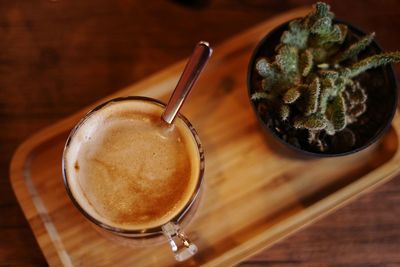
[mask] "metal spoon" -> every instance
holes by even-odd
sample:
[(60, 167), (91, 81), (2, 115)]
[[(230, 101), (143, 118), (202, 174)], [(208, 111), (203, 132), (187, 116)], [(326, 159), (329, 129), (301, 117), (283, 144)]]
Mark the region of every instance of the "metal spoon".
[(200, 41), (196, 46), (191, 56), (188, 61), (182, 74), (173, 92), (163, 113), (161, 116), (164, 121), (169, 124), (172, 124), (175, 118), (189, 93), (191, 89), (212, 53), (212, 50), (209, 45), (208, 42)]

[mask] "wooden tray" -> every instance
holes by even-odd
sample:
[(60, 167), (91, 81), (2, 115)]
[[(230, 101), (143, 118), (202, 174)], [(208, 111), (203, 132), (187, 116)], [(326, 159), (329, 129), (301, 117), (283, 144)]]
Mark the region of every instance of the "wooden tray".
[[(50, 266), (174, 266), (187, 265), (225, 266), (235, 264), (342, 206), (361, 194), (390, 179), (399, 172), (399, 147), (400, 115), (396, 115), (393, 126), (380, 143), (354, 155), (337, 158), (302, 160), (285, 157), (270, 148), (249, 104), (245, 82), (247, 65), (252, 50), (265, 33), (287, 20), (305, 15), (309, 9), (296, 9), (274, 18), (218, 46), (210, 62), (184, 107), (183, 112), (197, 129), (204, 145), (206, 156), (205, 190), (202, 204), (195, 219), (187, 231), (199, 248), (199, 253), (191, 260), (181, 265), (175, 262), (167, 244), (149, 248), (132, 248), (118, 245), (100, 236), (72, 205), (64, 189), (61, 174), (61, 156), (64, 143), (70, 130), (88, 110), (106, 99), (38, 133), (21, 145), (15, 154), (11, 164), (11, 181), (17, 197)], [(107, 98), (128, 95), (145, 95), (166, 101), (184, 66), (185, 60)]]

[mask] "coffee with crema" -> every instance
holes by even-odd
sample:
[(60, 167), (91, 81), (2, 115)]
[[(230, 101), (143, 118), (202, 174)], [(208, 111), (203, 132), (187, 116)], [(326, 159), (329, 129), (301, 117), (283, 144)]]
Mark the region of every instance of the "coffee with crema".
[(146, 229), (160, 226), (172, 219), (183, 210), (195, 191), (199, 177), (199, 153), (197, 144), (189, 128), (180, 118), (176, 118), (173, 126), (167, 126), (160, 118), (164, 108), (156, 103), (142, 100), (125, 100), (110, 103), (89, 115), (77, 128), (65, 150), (64, 157), (65, 168), (69, 189), (74, 198), (85, 212), (97, 220), (110, 226), (130, 230)]

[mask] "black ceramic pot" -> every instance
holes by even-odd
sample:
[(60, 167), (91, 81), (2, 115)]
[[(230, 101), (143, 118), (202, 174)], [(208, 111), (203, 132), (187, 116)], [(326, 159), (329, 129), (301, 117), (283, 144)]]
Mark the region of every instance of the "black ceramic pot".
[[(304, 140), (300, 147), (283, 140), (280, 135), (274, 128), (271, 120), (275, 119), (270, 112), (261, 116), (259, 112), (259, 108), (260, 103), (251, 101), (250, 97), (260, 86), (262, 78), (255, 70), (255, 64), (258, 58), (263, 57), (271, 59), (275, 56), (275, 47), (279, 42), (283, 31), (287, 30), (289, 21), (277, 27), (266, 35), (259, 43), (253, 53), (249, 63), (247, 80), (249, 100), (261, 126), (267, 135), (267, 141), (275, 148), (284, 153), (292, 156), (309, 157), (328, 157), (348, 155), (362, 150), (379, 140), (382, 136), (389, 128), (397, 107), (397, 84), (394, 71), (392, 65), (389, 65), (369, 70), (355, 78), (360, 82), (368, 95), (366, 112), (360, 116), (358, 122), (346, 126), (356, 135), (356, 143), (351, 147), (332, 144), (329, 151), (321, 152), (313, 149), (305, 144), (306, 140)], [(334, 21), (347, 25), (349, 30), (346, 42), (352, 43), (367, 34), (363, 31), (349, 24), (342, 21)], [(366, 50), (360, 53), (360, 58), (362, 58), (382, 52), (382, 48), (374, 41)]]

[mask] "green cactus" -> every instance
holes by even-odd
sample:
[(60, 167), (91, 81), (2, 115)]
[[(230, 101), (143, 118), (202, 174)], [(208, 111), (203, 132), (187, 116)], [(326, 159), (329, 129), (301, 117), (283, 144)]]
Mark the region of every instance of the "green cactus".
[(280, 42), (276, 48), (276, 54), (274, 59), (259, 58), (256, 63), (255, 69), (262, 78), (261, 86), (262, 90), (252, 95), (252, 100), (272, 104), (271, 106), (276, 107), (280, 120), (287, 122), (293, 129), (305, 129), (309, 132), (308, 143), (321, 151), (325, 151), (327, 147), (321, 136), (332, 135), (344, 130), (348, 125), (357, 122), (358, 118), (366, 111), (367, 94), (359, 83), (353, 79), (369, 69), (400, 61), (400, 52), (383, 53), (358, 60), (357, 56), (362, 51), (373, 41), (375, 33), (372, 33), (349, 45), (345, 42), (348, 30), (346, 25), (333, 23), (334, 15), (326, 3), (319, 2), (314, 5), (313, 11), (304, 18), (296, 19), (290, 22), (287, 30), (283, 32)]

